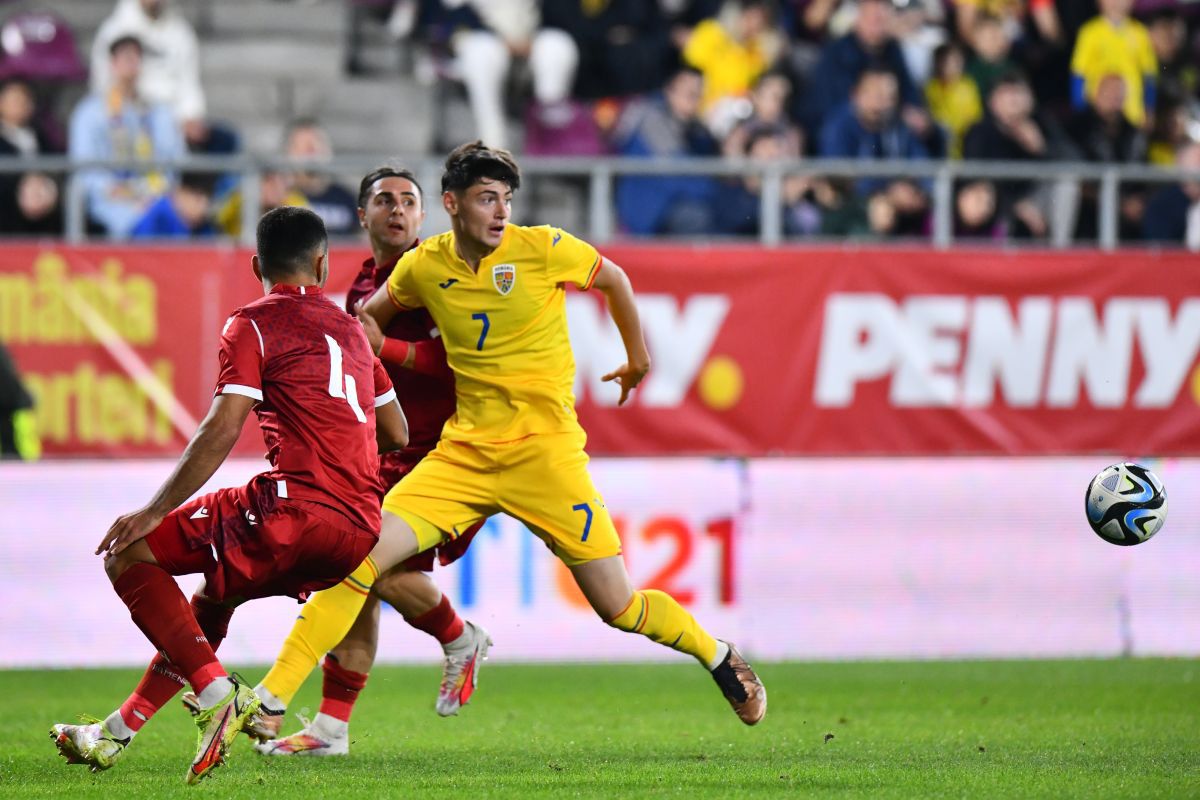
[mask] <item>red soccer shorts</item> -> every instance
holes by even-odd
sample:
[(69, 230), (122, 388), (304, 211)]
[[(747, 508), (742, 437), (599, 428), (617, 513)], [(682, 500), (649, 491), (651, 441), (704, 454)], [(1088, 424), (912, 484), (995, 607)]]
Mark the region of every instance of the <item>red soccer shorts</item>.
[(274, 481), (258, 477), (245, 487), (222, 489), (186, 503), (169, 514), (145, 539), (159, 564), (172, 575), (202, 573), (206, 579), (205, 596), (222, 603), (277, 595), (298, 597), (338, 584), (360, 564), (377, 542), (378, 534), (357, 526), (341, 513), (313, 501), (277, 498)]

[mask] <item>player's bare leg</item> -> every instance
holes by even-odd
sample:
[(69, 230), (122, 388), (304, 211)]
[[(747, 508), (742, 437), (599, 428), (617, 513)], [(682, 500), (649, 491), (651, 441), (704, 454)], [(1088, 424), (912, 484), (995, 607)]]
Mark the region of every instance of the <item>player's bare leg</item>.
[(755, 725), (765, 715), (767, 704), (765, 687), (749, 665), (733, 645), (715, 639), (702, 628), (691, 614), (669, 595), (658, 590), (634, 590), (621, 555), (586, 562), (570, 567), (577, 584), (593, 608), (606, 623), (621, 630), (642, 634), (654, 641), (697, 658), (710, 672), (738, 717), (748, 725)]
[(274, 664), (264, 679), (255, 689), (265, 708), (273, 712), (283, 712), (322, 656), (337, 646), (351, 629), (381, 573), (391, 569), (421, 550), (417, 534), (405, 520), (384, 510), (379, 540), (366, 560), (339, 584), (316, 594), (306, 603), (288, 635)]

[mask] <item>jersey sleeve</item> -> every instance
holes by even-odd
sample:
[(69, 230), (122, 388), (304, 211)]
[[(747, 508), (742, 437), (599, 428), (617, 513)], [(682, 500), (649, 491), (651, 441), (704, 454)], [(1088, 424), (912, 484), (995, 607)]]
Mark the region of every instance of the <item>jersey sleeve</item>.
[(374, 407), (378, 408), (398, 398), (396, 391), (380, 359), (375, 358), (373, 370), (374, 384)]
[(265, 349), (261, 332), (254, 320), (238, 311), (227, 320), (221, 334), (219, 353), (219, 374), (215, 394), (236, 394), (245, 396), (261, 402), (263, 398), (262, 376), (265, 359)]
[(550, 280), (555, 283), (572, 283), (582, 289), (589, 289), (601, 264), (600, 254), (592, 245), (566, 232), (556, 228), (549, 228), (550, 242), (547, 261), (547, 269)]
[(407, 310), (423, 307), (424, 303), (420, 298), (414, 273), (418, 248), (407, 252), (400, 258), (388, 279), (386, 286), (389, 297), (395, 306), (401, 310)]

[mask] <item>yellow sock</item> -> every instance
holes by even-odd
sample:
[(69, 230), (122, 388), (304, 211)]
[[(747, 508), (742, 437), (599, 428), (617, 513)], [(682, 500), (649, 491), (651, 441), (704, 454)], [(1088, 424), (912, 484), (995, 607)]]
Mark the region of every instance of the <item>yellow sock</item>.
[(626, 632), (640, 633), (656, 642), (691, 655), (708, 667), (715, 658), (717, 647), (717, 641), (701, 627), (694, 617), (669, 595), (660, 590), (637, 590), (627, 608), (607, 623)]
[(285, 704), (289, 704), (319, 660), (342, 640), (353, 624), (379, 574), (374, 562), (369, 556), (342, 582), (313, 596), (304, 606), (269, 673), (262, 681), (262, 685)]

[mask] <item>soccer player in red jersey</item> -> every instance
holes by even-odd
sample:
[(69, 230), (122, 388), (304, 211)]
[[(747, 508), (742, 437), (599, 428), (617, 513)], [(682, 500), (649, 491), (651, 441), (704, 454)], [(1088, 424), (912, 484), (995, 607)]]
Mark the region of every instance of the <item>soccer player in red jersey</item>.
[[(252, 734), (261, 725), (259, 696), (224, 669), (213, 653), (225, 634), (234, 607), (245, 600), (274, 595), (301, 596), (344, 582), (369, 586), (377, 575), (368, 554), (379, 538), (378, 448), (389, 449), (407, 444), (406, 424), (389, 377), (373, 354), (360, 324), (322, 295), (329, 264), (326, 231), (319, 217), (305, 209), (285, 207), (268, 212), (259, 222), (252, 268), (264, 286), (265, 296), (237, 310), (224, 325), (219, 352), (220, 373), (212, 406), (169, 478), (145, 507), (115, 520), (95, 551), (105, 554), (104, 567), (133, 620), (159, 652), (130, 698), (101, 723), (53, 726), (51, 736), (69, 763), (85, 763), (95, 772), (112, 766), (144, 723), (188, 681), (198, 697), (199, 750), (185, 777), (194, 784), (223, 762), (230, 743), (243, 728)], [(272, 467), (243, 487), (224, 489), (184, 502), (214, 474), (233, 446), (251, 409), (255, 409)], [(189, 605), (172, 575), (203, 573), (205, 581)]]
[[(323, 661), (323, 694), (319, 713), (301, 732), (260, 744), (258, 750), (269, 755), (345, 755), (349, 750), (348, 722), (375, 658), (381, 599), (393, 606), (410, 625), (437, 638), (444, 650), (443, 675), (435, 708), (442, 717), (454, 714), (472, 698), (480, 666), (491, 643), (484, 628), (460, 618), (447, 598), (427, 574), (434, 566), (434, 549), (411, 558), (379, 578), (349, 634)], [(437, 445), (444, 423), (455, 411), (454, 380), (438, 333), (427, 312), (423, 309), (397, 314), (383, 332), (370, 315), (359, 315), (371, 343), (405, 403), (409, 432), (408, 447), (381, 456), (379, 499)], [(425, 216), (422, 189), (411, 171), (385, 166), (368, 173), (361, 182), (358, 200), (359, 222), (368, 235), (373, 256), (364, 262), (347, 296), (346, 307), (352, 314), (386, 282), (400, 256), (417, 245)], [(462, 536), (436, 549), (439, 562), (445, 566), (463, 555), (481, 524), (466, 530)]]

